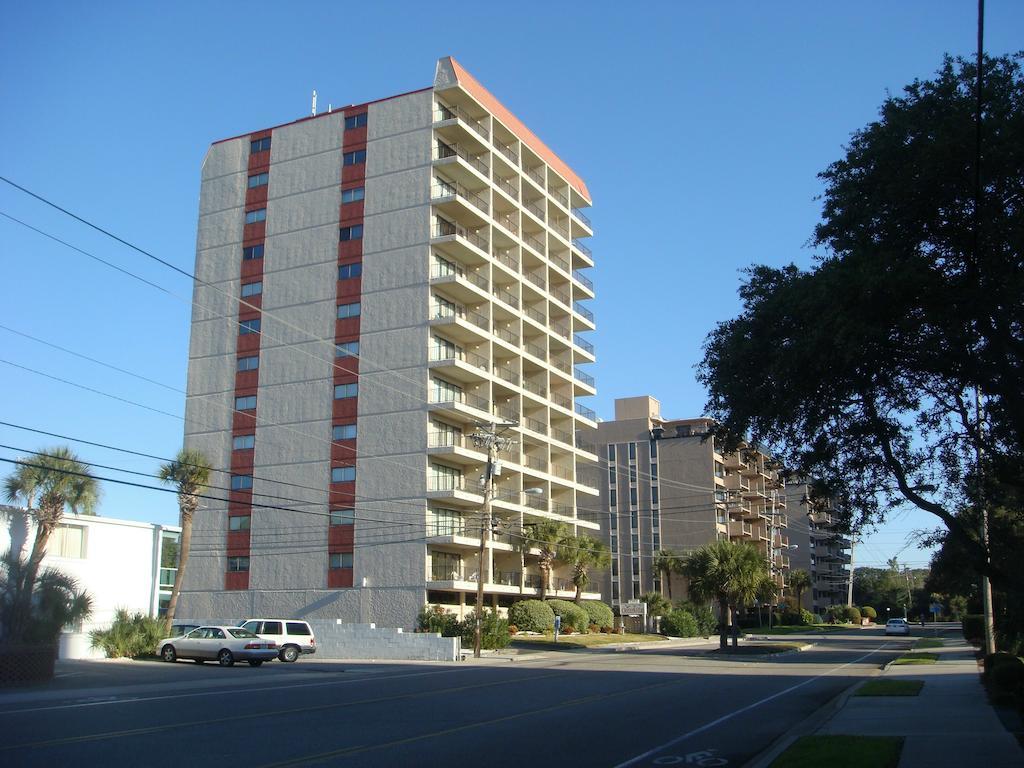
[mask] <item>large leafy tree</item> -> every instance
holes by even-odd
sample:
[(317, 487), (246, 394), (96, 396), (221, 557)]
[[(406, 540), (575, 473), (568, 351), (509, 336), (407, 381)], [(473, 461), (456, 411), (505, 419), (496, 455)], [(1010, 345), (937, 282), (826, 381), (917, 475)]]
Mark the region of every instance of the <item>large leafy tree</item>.
[[(879, 119), (853, 134), (845, 155), (820, 174), (825, 185), (823, 216), (812, 241), (825, 250), (813, 268), (752, 266), (741, 290), (742, 315), (719, 325), (707, 339), (699, 376), (710, 392), (708, 412), (720, 421), (719, 433), (735, 445), (745, 436), (762, 443), (802, 475), (820, 478), (820, 489), (859, 514), (854, 523), (882, 519), (889, 508), (907, 501), (937, 516), (963, 543), (975, 568), (987, 570), (981, 538), (954, 513), (977, 496), (983, 476), (985, 497), (1020, 493), (1024, 455), (1024, 262), (1024, 81), (1017, 58), (985, 58), (980, 166), (975, 162), (975, 65), (948, 57), (932, 80), (916, 81), (882, 104)], [(988, 425), (980, 430), (974, 404), (976, 387), (982, 394)], [(980, 169), (980, 194), (975, 195), (974, 170)]]
[(158, 476), (161, 481), (176, 488), (180, 514), (181, 536), (178, 565), (174, 583), (165, 618), (165, 625), (168, 631), (174, 618), (177, 604), (189, 557), (192, 533), (193, 517), (199, 505), (200, 496), (208, 485), (211, 472), (211, 463), (200, 451), (192, 449), (182, 449), (172, 461), (160, 466)]
[(34, 594), (40, 586), (40, 569), (50, 538), (63, 519), (66, 510), (83, 514), (93, 514), (99, 498), (99, 487), (88, 466), (68, 446), (59, 446), (28, 456), (4, 482), (4, 494), (8, 502), (25, 505), (34, 524), (35, 530), (32, 548), (27, 561), (20, 563), (20, 553), (11, 553), (13, 558), (4, 586), (8, 593), (11, 609), (3, 631), (10, 640), (21, 639), (30, 626)]
[(565, 536), (559, 544), (562, 559), (572, 567), (573, 571), (572, 581), (576, 591), (574, 602), (578, 604), (582, 601), (582, 590), (590, 584), (589, 569), (600, 570), (609, 567), (611, 560), (611, 554), (609, 546), (602, 541), (584, 534)]
[(708, 544), (692, 552), (683, 563), (682, 572), (687, 577), (691, 599), (698, 602), (714, 601), (718, 603), (720, 616), (720, 648), (727, 649), (729, 635), (733, 634), (733, 646), (739, 644), (734, 615), (738, 607), (754, 600), (768, 578), (766, 562), (757, 548), (752, 545), (719, 540)]
[(552, 521), (543, 521), (525, 528), (524, 539), (524, 546), (528, 549), (539, 549), (539, 567), (541, 571), (541, 586), (540, 599), (545, 601), (550, 585), (551, 577), (556, 559), (561, 559), (561, 546), (570, 531), (565, 524)]

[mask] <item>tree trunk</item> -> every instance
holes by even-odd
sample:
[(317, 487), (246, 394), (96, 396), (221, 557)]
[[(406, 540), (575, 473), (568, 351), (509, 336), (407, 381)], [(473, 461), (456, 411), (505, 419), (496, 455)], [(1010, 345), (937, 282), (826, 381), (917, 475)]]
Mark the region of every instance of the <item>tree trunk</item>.
[(663, 573), (663, 594), (666, 594), (668, 600), (671, 601), (671, 571), (665, 570)]
[(540, 563), (541, 577), (541, 583), (540, 600), (544, 601), (546, 598), (547, 589), (550, 575), (550, 566), (542, 559)]
[(734, 649), (738, 647), (738, 637), (739, 633), (738, 620), (738, 610), (730, 609), (730, 616), (733, 617), (733, 612), (735, 613), (735, 617), (732, 621), (731, 629), (732, 639), (732, 646)]
[(176, 608), (189, 555), (191, 541), (193, 512), (181, 508), (181, 538), (179, 550), (179, 560), (171, 595), (169, 600), (164, 622), (165, 632), (169, 634), (171, 625), (175, 616)]
[(732, 617), (730, 608), (725, 600), (719, 600), (720, 610), (720, 620), (721, 624), (720, 635), (720, 650), (727, 650), (728, 646), (728, 637), (732, 622)]

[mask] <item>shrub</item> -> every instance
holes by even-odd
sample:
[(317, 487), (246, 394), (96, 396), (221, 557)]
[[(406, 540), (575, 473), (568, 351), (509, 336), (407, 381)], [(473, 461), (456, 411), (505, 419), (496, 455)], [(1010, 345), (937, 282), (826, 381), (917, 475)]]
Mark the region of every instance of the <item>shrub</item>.
[(873, 607), (869, 606), (864, 606), (860, 608), (861, 616), (870, 620), (873, 621), (877, 618), (877, 613)]
[(440, 605), (425, 605), (417, 617), (417, 631), (438, 633), (445, 637), (457, 637), (462, 635), (462, 629), (456, 615), (448, 612)]
[(815, 613), (812, 616), (812, 623), (817, 624), (821, 624), (825, 622), (821, 614)]
[(697, 622), (699, 635), (706, 637), (717, 633), (718, 629), (718, 621), (710, 607), (705, 604), (697, 604), (687, 601), (681, 601), (676, 604), (678, 608), (691, 614)]
[[(508, 620), (501, 617), (494, 609), (489, 610), (485, 608), (482, 615), (481, 632), (481, 648), (490, 650), (505, 648), (511, 643)], [(475, 641), (476, 612), (472, 611), (462, 622), (458, 622), (463, 646), (472, 647)]]
[(588, 614), (584, 609), (572, 602), (561, 600), (548, 600), (548, 604), (555, 615), (561, 615), (561, 633), (567, 633), (574, 631), (585, 633), (590, 622)]
[(93, 630), (90, 634), (92, 648), (102, 650), (108, 658), (133, 658), (153, 655), (156, 651), (156, 646), (164, 636), (164, 624), (163, 620), (147, 616), (140, 612), (130, 613), (125, 609), (117, 609), (111, 628), (100, 630)]
[(1012, 661), (1009, 659), (993, 666), (989, 677), (990, 685), (995, 695), (1003, 700), (1020, 695), (1024, 681), (1024, 662), (1016, 657), (1011, 657)]
[(814, 621), (815, 616), (805, 609), (802, 609), (798, 612), (787, 612), (782, 615), (782, 624), (788, 625), (805, 626), (811, 625)]
[(663, 634), (669, 635), (675, 637), (697, 637), (700, 633), (700, 629), (696, 618), (688, 611), (680, 609), (675, 609), (661, 618), (661, 629)]
[(548, 603), (538, 600), (523, 600), (515, 603), (508, 610), (509, 621), (514, 624), (522, 631), (540, 632), (552, 631), (554, 619), (554, 612)]
[(844, 609), (845, 619), (848, 623), (860, 624), (861, 620), (861, 614), (858, 608), (854, 606), (849, 606)]
[(1005, 665), (1016, 665), (1022, 662), (1013, 654), (1002, 651), (998, 651), (988, 655), (984, 659), (984, 674), (986, 679), (990, 678), (996, 668)]
[(827, 611), (828, 621), (832, 623), (843, 623), (846, 619), (846, 606), (840, 605), (832, 605)]
[(965, 639), (973, 643), (983, 640), (984, 636), (984, 619), (982, 615), (970, 614), (962, 617), (962, 628)]
[(587, 612), (590, 623), (596, 625), (599, 629), (612, 628), (614, 625), (614, 615), (610, 606), (600, 601), (583, 601), (580, 606)]
[(648, 605), (647, 611), (649, 616), (666, 616), (672, 609), (672, 605), (670, 601), (658, 592), (649, 592), (642, 595), (640, 600)]

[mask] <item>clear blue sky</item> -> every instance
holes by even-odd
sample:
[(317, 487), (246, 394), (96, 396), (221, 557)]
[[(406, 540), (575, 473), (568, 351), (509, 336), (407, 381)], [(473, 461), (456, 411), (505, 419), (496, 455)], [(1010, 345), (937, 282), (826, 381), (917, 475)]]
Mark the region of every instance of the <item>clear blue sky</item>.
[[(189, 271), (193, 267), (200, 165), (211, 141), (294, 120), (308, 113), (312, 88), (318, 89), (321, 107), (357, 103), (431, 85), (436, 58), (452, 54), (586, 180), (594, 198), (596, 312), (599, 394), (590, 405), (610, 419), (614, 398), (649, 393), (661, 400), (666, 417), (698, 416), (706, 399), (693, 374), (704, 338), (716, 322), (736, 315), (740, 270), (753, 262), (809, 265), (814, 255), (805, 245), (820, 214), (818, 172), (839, 156), (850, 133), (873, 119), (885, 95), (934, 72), (945, 52), (971, 56), (975, 40), (975, 2), (744, 3), (648, 2), (527, 3), (492, 7), (480, 2), (377, 2), (352, 11), (347, 3), (9, 3), (0, 32), (0, 173)], [(191, 292), (188, 280), (0, 184), (0, 210), (164, 287), (159, 292), (0, 216), (4, 276), (0, 324), (162, 383), (149, 384), (0, 329), (0, 358), (173, 414), (183, 413)], [(182, 420), (114, 400), (0, 362), (0, 420), (170, 457), (182, 444)], [(168, 523), (178, 517), (173, 496), (107, 484), (101, 515)], [(1023, 47), (1024, 5), (1017, 0), (988, 0), (985, 49), (999, 55)], [(932, 518), (911, 511), (867, 538), (857, 557), (860, 564), (880, 563), (905, 546), (909, 530), (932, 525)], [(93, 462), (151, 473), (158, 462), (78, 445), (79, 453)], [(33, 449), (63, 441), (0, 426), (0, 444)], [(899, 559), (921, 565), (928, 555), (910, 546)]]

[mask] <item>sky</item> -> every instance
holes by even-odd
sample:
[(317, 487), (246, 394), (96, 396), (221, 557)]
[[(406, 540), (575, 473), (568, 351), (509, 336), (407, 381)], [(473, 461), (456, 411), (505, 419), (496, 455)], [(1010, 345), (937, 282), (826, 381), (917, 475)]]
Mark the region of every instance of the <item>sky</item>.
[[(187, 272), (194, 266), (200, 168), (209, 143), (291, 121), (309, 113), (313, 88), (323, 110), (431, 86), (437, 58), (452, 54), (585, 180), (593, 197), (595, 311), (598, 395), (584, 402), (610, 420), (615, 398), (649, 394), (659, 399), (666, 419), (701, 415), (707, 396), (694, 377), (705, 337), (717, 323), (737, 315), (742, 270), (752, 264), (812, 266), (815, 253), (807, 244), (821, 211), (819, 173), (840, 156), (851, 133), (873, 120), (885, 96), (935, 72), (945, 54), (973, 56), (976, 4), (967, 0), (838, 3), (672, 2), (518, 2), (513, 5), (461, 2), (291, 3), (36, 2), (8, 4), (0, 31), (0, 175)], [(71, 441), (23, 429), (28, 428), (167, 458), (181, 447), (190, 317), (191, 280), (0, 181), (0, 233), (3, 285), (0, 315), (0, 459)], [(934, 517), (906, 510), (864, 537), (855, 554), (857, 565), (880, 565), (894, 555), (910, 566), (926, 565), (929, 555), (907, 539), (912, 530), (935, 527)], [(103, 516), (168, 524), (178, 520), (174, 495), (104, 482)], [(986, 2), (986, 52), (997, 55), (1023, 49), (1024, 5), (1017, 0)], [(152, 485), (158, 459), (74, 443), (97, 475)]]

